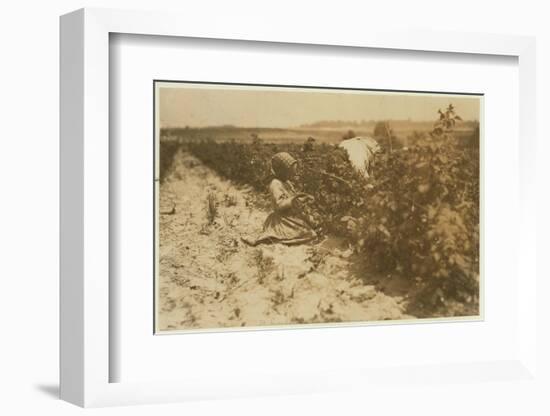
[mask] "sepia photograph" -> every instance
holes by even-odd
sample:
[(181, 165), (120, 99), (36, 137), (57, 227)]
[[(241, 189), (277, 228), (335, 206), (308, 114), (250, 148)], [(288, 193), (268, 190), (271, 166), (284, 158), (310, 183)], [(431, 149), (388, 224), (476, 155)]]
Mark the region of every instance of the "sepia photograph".
[(421, 92), (164, 81), (154, 81), (155, 166), (155, 333), (423, 322), (427, 320), (472, 320), (482, 318), (483, 293), (480, 207), (482, 182), (483, 94)]

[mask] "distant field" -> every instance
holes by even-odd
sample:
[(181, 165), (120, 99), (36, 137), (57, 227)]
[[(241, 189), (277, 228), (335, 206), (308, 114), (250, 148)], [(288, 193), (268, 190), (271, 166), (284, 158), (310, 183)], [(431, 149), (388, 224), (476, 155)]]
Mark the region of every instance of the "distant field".
[[(249, 128), (227, 127), (208, 127), (206, 128), (169, 128), (161, 130), (161, 138), (169, 140), (196, 141), (204, 140), (227, 141), (233, 140), (240, 143), (251, 143), (256, 136), (265, 142), (275, 143), (302, 142), (308, 139), (308, 137), (314, 137), (318, 142), (331, 144), (339, 142), (347, 130), (313, 129), (290, 129), (268, 128)], [(356, 131), (357, 134), (371, 134), (371, 131)]]
[[(320, 127), (309, 127), (289, 129), (277, 128), (255, 128), (226, 126), (218, 127), (192, 128), (162, 128), (161, 133), (162, 140), (189, 141), (212, 140), (221, 142), (233, 140), (240, 143), (251, 143), (256, 136), (266, 143), (289, 143), (303, 142), (312, 136), (318, 143), (337, 144), (351, 130), (357, 136), (373, 136), (374, 127), (375, 123), (358, 126)], [(426, 133), (432, 130), (433, 123), (425, 122), (396, 122), (391, 124), (394, 133), (402, 144), (407, 145), (408, 137), (416, 133)], [(476, 126), (468, 122), (455, 128), (455, 136), (470, 135)]]

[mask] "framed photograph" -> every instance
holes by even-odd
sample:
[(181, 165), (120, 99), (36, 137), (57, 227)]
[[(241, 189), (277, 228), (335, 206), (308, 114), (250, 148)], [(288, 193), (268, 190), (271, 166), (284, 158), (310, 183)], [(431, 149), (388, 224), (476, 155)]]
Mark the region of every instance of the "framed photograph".
[(535, 125), (534, 39), (504, 35), (403, 33), (367, 31), (359, 38), (344, 33), (327, 39), (321, 28), (302, 33), (298, 27), (283, 31), (251, 22), (244, 35), (232, 33), (230, 24), (207, 28), (188, 17), (167, 14), (85, 9), (61, 17), (61, 398), (84, 407), (360, 389), (401, 391), (412, 384), (461, 383), (496, 395), (498, 382), (536, 386), (536, 246), (533, 190)]
[(196, 330), (244, 329), (268, 327), (350, 324), (373, 322), (481, 318), (480, 231), (480, 160), (483, 96), (479, 94), (453, 94), (300, 87), (155, 81), (156, 159), (159, 171), (155, 178), (156, 228), (156, 334)]

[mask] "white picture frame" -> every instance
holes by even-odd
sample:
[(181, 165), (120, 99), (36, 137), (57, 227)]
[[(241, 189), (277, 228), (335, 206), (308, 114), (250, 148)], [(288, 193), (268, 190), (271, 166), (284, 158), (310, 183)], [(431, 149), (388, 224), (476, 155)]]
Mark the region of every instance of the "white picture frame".
[[(61, 17), (61, 233), (60, 378), (62, 399), (83, 407), (181, 401), (203, 398), (240, 397), (267, 394), (318, 392), (382, 383), (410, 382), (414, 379), (480, 383), (489, 373), (508, 381), (537, 383), (537, 326), (536, 289), (537, 271), (535, 266), (536, 228), (534, 183), (535, 171), (535, 90), (535, 39), (530, 37), (458, 33), (403, 32), (366, 29), (358, 36), (355, 31), (330, 33), (314, 26), (305, 31), (289, 26), (283, 32), (278, 25), (257, 24), (252, 20), (248, 26), (233, 27), (230, 22), (218, 21), (216, 25), (205, 25), (198, 19), (180, 14), (93, 9), (82, 9)], [(109, 298), (110, 257), (109, 252), (109, 136), (109, 35), (113, 33), (219, 39), (344, 47), (375, 48), (452, 53), (503, 55), (517, 57), (519, 64), (519, 135), (523, 145), (519, 148), (520, 176), (520, 216), (518, 250), (518, 269), (523, 271), (517, 297), (520, 343), (517, 356), (505, 361), (475, 362), (466, 364), (442, 363), (438, 366), (418, 366), (415, 371), (383, 368), (367, 371), (334, 370), (321, 382), (316, 374), (295, 375), (290, 368), (283, 368), (280, 375), (269, 379), (232, 381), (231, 375), (225, 374), (215, 380), (204, 378), (172, 382), (110, 383), (109, 363), (116, 358), (110, 353)]]

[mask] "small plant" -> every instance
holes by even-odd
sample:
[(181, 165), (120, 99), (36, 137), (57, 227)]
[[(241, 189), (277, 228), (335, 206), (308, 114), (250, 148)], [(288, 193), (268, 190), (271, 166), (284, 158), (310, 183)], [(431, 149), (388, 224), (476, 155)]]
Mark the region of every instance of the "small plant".
[(352, 130), (347, 130), (349, 131), (342, 136), (342, 140), (345, 140), (350, 139), (356, 137), (356, 133)]
[(272, 295), (271, 300), (273, 303), (273, 307), (276, 308), (281, 305), (286, 301), (286, 298), (284, 294), (280, 289), (276, 289), (273, 293), (273, 297)]
[(439, 109), (438, 112), (439, 116), (439, 120), (434, 124), (434, 128), (432, 132), (432, 136), (441, 136), (451, 134), (455, 126), (457, 121), (462, 121), (462, 118), (455, 113), (453, 104), (450, 104), (444, 112)]
[(258, 271), (258, 283), (263, 284), (265, 279), (272, 270), (274, 266), (273, 258), (269, 257), (265, 257), (261, 249), (255, 249), (253, 256), (254, 263), (256, 264)]
[(224, 202), (225, 206), (229, 207), (236, 206), (237, 204), (237, 199), (236, 195), (230, 194), (225, 194), (224, 197)]
[(374, 129), (373, 134), (376, 139), (391, 152), (394, 150), (394, 146), (397, 139), (392, 128), (391, 127), (389, 121), (380, 121), (376, 123)]
[(323, 262), (325, 258), (328, 254), (327, 253), (323, 253), (319, 250), (314, 247), (310, 250), (308, 259), (312, 264), (312, 269), (310, 270), (316, 270)]
[(304, 144), (302, 148), (302, 151), (305, 152), (309, 152), (313, 150), (314, 148), (315, 140), (316, 142), (315, 138), (310, 136)]
[(206, 214), (208, 222), (208, 224), (213, 224), (218, 215), (218, 205), (216, 195), (212, 192), (211, 192), (207, 195), (206, 206)]
[(285, 278), (285, 271), (284, 264), (281, 264), (277, 272), (276, 276), (276, 280), (279, 281), (283, 281)]

